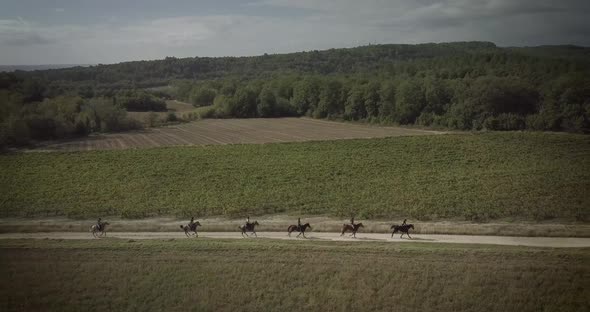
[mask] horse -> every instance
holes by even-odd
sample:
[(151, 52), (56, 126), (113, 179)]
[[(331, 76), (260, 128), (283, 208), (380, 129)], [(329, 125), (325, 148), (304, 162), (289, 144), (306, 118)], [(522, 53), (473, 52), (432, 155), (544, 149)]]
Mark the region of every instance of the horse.
[(307, 228), (311, 229), (311, 225), (309, 223), (305, 223), (305, 224), (301, 226), (295, 225), (290, 225), (288, 228), (288, 236), (290, 237), (292, 232), (295, 231), (299, 231), (300, 233), (296, 236), (298, 237), (301, 235), (303, 235), (304, 239), (305, 237), (306, 239), (305, 232), (307, 229)]
[(350, 225), (352, 224), (343, 224), (343, 225), (340, 237), (341, 236), (343, 236), (345, 232), (349, 231), (353, 233), (351, 234), (355, 239), (356, 237), (356, 232), (357, 232), (359, 228), (364, 227), (362, 223), (357, 223), (359, 224)]
[(190, 237), (191, 233), (190, 235), (189, 232), (193, 232), (195, 233), (191, 235), (195, 235), (195, 237), (198, 237), (197, 228), (198, 226), (202, 226), (198, 221), (194, 223), (189, 227), (189, 225), (180, 225), (180, 228), (184, 230), (186, 236), (189, 237)]
[[(92, 225), (90, 228), (90, 230), (92, 234), (95, 238), (98, 238), (103, 235), (106, 236), (106, 226), (110, 224), (108, 222), (104, 222), (100, 228), (99, 228), (98, 224)], [(97, 234), (98, 233), (100, 234)]]
[(241, 231), (243, 238), (245, 233), (247, 237), (248, 236), (247, 231), (252, 232), (257, 238), (257, 235), (255, 231), (255, 226), (259, 225), (260, 224), (256, 221), (252, 222), (254, 223), (247, 223), (238, 227)]
[(414, 229), (414, 225), (412, 224), (406, 224), (404, 225), (392, 225), (390, 229), (393, 229), (391, 237), (393, 237), (394, 234), (398, 232), (400, 232), (402, 233), (400, 237), (401, 239), (405, 233), (406, 233), (411, 240), (411, 236), (409, 234), (409, 229)]

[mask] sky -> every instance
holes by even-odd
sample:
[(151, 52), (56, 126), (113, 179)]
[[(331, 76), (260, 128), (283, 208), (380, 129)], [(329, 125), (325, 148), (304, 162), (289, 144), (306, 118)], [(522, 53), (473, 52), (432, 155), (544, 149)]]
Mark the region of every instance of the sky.
[(0, 65), (64, 64), (105, 64), (125, 61), (159, 59), (169, 56), (182, 57), (205, 56), (243, 56), (351, 47), (370, 44), (443, 42), (456, 41), (491, 41), (500, 46), (521, 46), (567, 44), (590, 46), (590, 0), (449, 0), (441, 1), (419, 0), (219, 0), (212, 1), (189, 0), (0, 0)]

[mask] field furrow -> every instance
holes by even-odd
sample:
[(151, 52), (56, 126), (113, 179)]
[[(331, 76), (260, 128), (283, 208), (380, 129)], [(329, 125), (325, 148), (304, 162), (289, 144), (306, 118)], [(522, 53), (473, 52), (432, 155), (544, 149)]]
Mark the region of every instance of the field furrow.
[(135, 148), (145, 148), (167, 146), (190, 145), (259, 144), (344, 139), (375, 138), (397, 136), (438, 134), (442, 132), (390, 127), (382, 127), (357, 124), (336, 122), (306, 118), (272, 118), (262, 119), (255, 118), (251, 119), (207, 119), (191, 123), (168, 127), (154, 128), (145, 131), (110, 134), (93, 135), (89, 137), (44, 143), (36, 149), (41, 150), (77, 151), (100, 150), (113, 150)]

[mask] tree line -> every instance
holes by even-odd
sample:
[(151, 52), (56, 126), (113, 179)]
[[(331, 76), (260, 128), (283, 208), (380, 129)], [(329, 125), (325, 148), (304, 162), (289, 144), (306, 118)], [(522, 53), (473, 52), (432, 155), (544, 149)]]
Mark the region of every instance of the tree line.
[(162, 99), (142, 90), (120, 90), (108, 96), (103, 95), (89, 94), (84, 90), (56, 95), (46, 81), (35, 78), (22, 79), (11, 73), (0, 73), (0, 146), (7, 145), (19, 145), (26, 144), (33, 140), (45, 140), (87, 135), (94, 132), (105, 132), (122, 131), (141, 128), (141, 123), (127, 117), (127, 111), (166, 111), (166, 104)]
[[(0, 73), (0, 144), (12, 144), (37, 139), (58, 138), (104, 131), (118, 131), (140, 127), (126, 116), (126, 111), (166, 111), (165, 99), (174, 98), (190, 102), (196, 106), (212, 106), (202, 117), (237, 118), (292, 116), (301, 116), (468, 130), (517, 130), (521, 129), (588, 132), (590, 115), (590, 48), (570, 46), (515, 48), (500, 48), (489, 42), (461, 42), (453, 43), (409, 45), (374, 45), (348, 49), (339, 49), (247, 57), (193, 58), (168, 58), (159, 60), (26, 72)], [(160, 89), (156, 86), (173, 86)]]
[(588, 131), (590, 118), (590, 80), (587, 75), (562, 75), (557, 79), (538, 85), (519, 77), (500, 77), (487, 75), (473, 78), (444, 79), (435, 76), (389, 77), (298, 75), (286, 76), (265, 80), (218, 80), (192, 84), (188, 82), (179, 82), (177, 96), (191, 102), (196, 106), (212, 106), (208, 117), (229, 118), (275, 117), (282, 116), (302, 116), (395, 124), (428, 126), (464, 130), (542, 130), (583, 132)]

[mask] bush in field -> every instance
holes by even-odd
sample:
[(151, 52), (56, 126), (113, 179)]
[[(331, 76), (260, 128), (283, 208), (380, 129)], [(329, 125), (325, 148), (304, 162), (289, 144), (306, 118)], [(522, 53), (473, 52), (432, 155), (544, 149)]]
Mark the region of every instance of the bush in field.
[(167, 111), (166, 103), (162, 100), (149, 93), (144, 91), (133, 90), (129, 91), (120, 92), (115, 98), (115, 103), (119, 105), (128, 111)]
[(482, 125), (482, 127), (488, 130), (521, 130), (525, 129), (525, 119), (521, 116), (514, 114), (501, 114), (497, 116), (492, 116), (485, 119)]
[(166, 117), (167, 122), (174, 122), (178, 121), (178, 119), (175, 113), (174, 112), (170, 112), (169, 114), (168, 112), (167, 119)]
[(19, 119), (14, 116), (10, 116), (0, 124), (0, 146), (12, 144), (18, 145), (22, 145), (28, 143), (31, 138), (30, 130), (25, 120)]
[(156, 127), (161, 125), (161, 122), (159, 117), (157, 113), (153, 112), (150, 112), (146, 115), (145, 120), (145, 124), (149, 127)]
[(206, 87), (198, 87), (193, 89), (189, 97), (189, 101), (196, 107), (213, 105), (214, 100), (217, 94), (216, 90), (212, 88)]
[(416, 123), (419, 125), (424, 126), (429, 126), (433, 124), (434, 122), (435, 116), (433, 113), (425, 112), (424, 112), (420, 114), (420, 115), (417, 119)]

